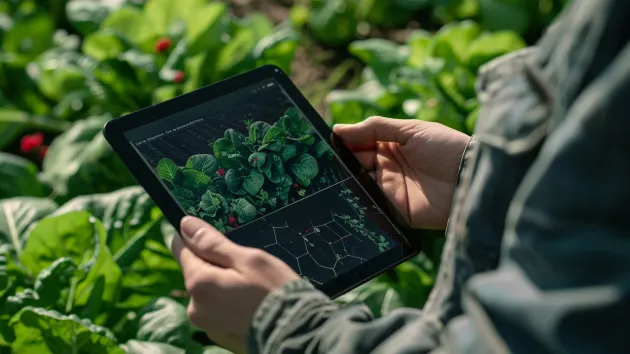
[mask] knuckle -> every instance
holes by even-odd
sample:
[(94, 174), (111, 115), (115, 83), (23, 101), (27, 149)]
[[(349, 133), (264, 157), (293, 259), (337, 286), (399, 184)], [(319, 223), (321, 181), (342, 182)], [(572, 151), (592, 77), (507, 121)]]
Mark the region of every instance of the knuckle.
[(200, 277), (196, 275), (190, 275), (185, 278), (185, 286), (188, 292), (191, 296), (194, 296), (198, 294), (204, 287), (204, 285), (205, 281)]
[(369, 117), (363, 121), (366, 125), (375, 125), (381, 123), (385, 118), (381, 116), (371, 116)]
[(190, 302), (186, 309), (187, 315), (189, 319), (192, 324), (198, 327), (200, 326), (199, 319), (199, 314), (194, 305), (193, 302)]
[(269, 260), (268, 258), (268, 254), (263, 251), (259, 249), (254, 249), (250, 251), (250, 254), (248, 258), (248, 265), (252, 267), (253, 268), (260, 268), (264, 267), (268, 264)]

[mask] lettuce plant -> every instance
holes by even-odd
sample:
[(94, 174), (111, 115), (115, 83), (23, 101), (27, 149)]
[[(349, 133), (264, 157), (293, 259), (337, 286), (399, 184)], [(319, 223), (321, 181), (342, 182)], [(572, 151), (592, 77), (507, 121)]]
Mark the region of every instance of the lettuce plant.
[(185, 166), (178, 166), (168, 158), (161, 159), (156, 167), (157, 175), (169, 188), (177, 200), (187, 213), (198, 216), (206, 220), (222, 231), (229, 231), (279, 207), (288, 204), (291, 192), (294, 187), (300, 187), (302, 192), (294, 194), (300, 197), (306, 196), (304, 189), (315, 184), (321, 185), (329, 182), (325, 179), (315, 180), (319, 173), (318, 159), (332, 157), (332, 153), (327, 144), (316, 137), (309, 123), (301, 117), (297, 109), (289, 108), (273, 125), (262, 121), (248, 122), (243, 133), (229, 128), (222, 137), (210, 143), (212, 154), (199, 154), (189, 157)]
[(327, 98), (329, 106), (328, 117), (332, 123), (356, 123), (371, 115), (380, 115), (399, 118), (411, 118), (438, 122), (470, 134), (475, 126), (477, 102), (474, 85), (477, 73), (481, 66), (492, 59), (525, 46), (524, 40), (517, 34), (510, 31), (484, 32), (479, 25), (471, 21), (465, 21), (444, 26), (434, 35), (422, 30), (416, 30), (410, 35), (406, 44), (401, 45), (382, 39), (371, 39), (353, 42), (350, 46), (350, 51), (367, 65), (363, 73), (361, 85), (357, 89), (331, 92)]

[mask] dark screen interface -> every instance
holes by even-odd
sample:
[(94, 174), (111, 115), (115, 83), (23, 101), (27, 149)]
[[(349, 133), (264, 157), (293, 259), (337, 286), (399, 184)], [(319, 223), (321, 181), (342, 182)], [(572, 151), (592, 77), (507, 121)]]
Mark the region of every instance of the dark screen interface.
[(238, 244), (263, 249), (283, 260), (308, 281), (320, 285), (389, 250), (401, 247), (392, 237), (397, 231), (349, 172), (322, 137), (304, 117), (281, 87), (274, 80), (270, 79), (127, 132), (126, 136), (187, 214), (203, 218)]

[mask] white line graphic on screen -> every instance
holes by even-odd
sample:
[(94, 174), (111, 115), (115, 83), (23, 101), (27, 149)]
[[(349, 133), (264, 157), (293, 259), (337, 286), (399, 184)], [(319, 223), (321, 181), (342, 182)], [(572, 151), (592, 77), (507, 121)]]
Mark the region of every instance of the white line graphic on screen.
[[(379, 252), (384, 252), (389, 249), (390, 243), (384, 236), (378, 235), (364, 226), (365, 207), (358, 204), (358, 197), (354, 196), (351, 191), (344, 186), (339, 196), (355, 210), (356, 216), (331, 212), (329, 221), (315, 225), (309, 220), (311, 227), (303, 231), (298, 231), (290, 227), (287, 221), (280, 225), (273, 225), (264, 218), (260, 218), (273, 230), (274, 242), (263, 246), (264, 249), (276, 254), (282, 253), (292, 258), (296, 272), (309, 281), (320, 285), (328, 278), (336, 277), (342, 272), (352, 268), (352, 264), (363, 263), (368, 260), (364, 257), (357, 256), (357, 252), (364, 251), (367, 246), (377, 248)], [(308, 274), (314, 271), (326, 279), (316, 279)], [(276, 248), (276, 253), (270, 250)], [(328, 276), (322, 275), (328, 272)], [(280, 252), (279, 248), (285, 252)]]

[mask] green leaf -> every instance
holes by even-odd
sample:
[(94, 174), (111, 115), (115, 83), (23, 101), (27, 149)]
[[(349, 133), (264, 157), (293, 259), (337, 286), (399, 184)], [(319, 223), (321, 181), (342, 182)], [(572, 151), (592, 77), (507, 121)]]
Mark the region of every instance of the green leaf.
[(258, 167), (258, 168), (262, 167), (265, 163), (267, 158), (267, 154), (263, 152), (255, 152), (250, 155), (248, 159), (249, 163), (252, 167)]
[(187, 36), (190, 42), (189, 55), (195, 55), (199, 53), (215, 50), (222, 45), (221, 36), (227, 32), (227, 5), (219, 3), (210, 3), (198, 9), (191, 14), (191, 20), (187, 22)]
[(224, 134), (224, 138), (229, 140), (232, 144), (235, 151), (244, 156), (248, 156), (251, 152), (251, 142), (248, 141), (247, 137), (243, 134), (231, 128), (226, 130)]
[(141, 11), (135, 8), (127, 6), (123, 6), (109, 15), (102, 23), (100, 29), (103, 30), (110, 30), (122, 35), (137, 46), (141, 46), (156, 36), (156, 32), (150, 21), (146, 20)]
[(256, 207), (249, 202), (244, 198), (238, 198), (232, 202), (232, 206), (234, 210), (237, 215), (238, 222), (242, 224), (252, 221), (257, 217), (257, 211)]
[(61, 101), (63, 97), (71, 93), (83, 90), (86, 84), (86, 69), (95, 67), (95, 63), (88, 58), (76, 53), (57, 49), (51, 49), (38, 57), (32, 64), (34, 68), (37, 68), (37, 84), (42, 93), (51, 99), (57, 101)]
[[(61, 215), (76, 211), (87, 211), (101, 221), (107, 233), (107, 244), (115, 259), (120, 260), (116, 262), (123, 268), (127, 264), (121, 264), (121, 259), (135, 259), (143, 247), (144, 243), (147, 239), (161, 240), (162, 236), (159, 230), (155, 230), (152, 226), (163, 218), (160, 211), (142, 187), (132, 186), (109, 193), (96, 194), (76, 197), (62, 205), (54, 214)], [(135, 254), (123, 256), (123, 252), (132, 252)], [(135, 244), (135, 250), (130, 249), (131, 244)]]
[(407, 43), (410, 49), (410, 55), (408, 59), (408, 63), (410, 66), (419, 68), (423, 67), (426, 58), (431, 55), (432, 45), (432, 37), (430, 33), (424, 30), (415, 30), (410, 34), (408, 38)]
[(201, 200), (199, 207), (209, 216), (213, 218), (220, 213), (225, 214), (228, 210), (228, 206), (227, 202), (223, 196), (217, 193), (215, 193), (208, 191), (202, 195)]
[(319, 159), (328, 154), (332, 154), (332, 151), (327, 143), (323, 141), (318, 141), (314, 148), (316, 158)]
[[(146, 242), (139, 255), (134, 259), (130, 266), (123, 268), (124, 272), (122, 283), (121, 299), (116, 304), (117, 309), (135, 311), (144, 306), (159, 296), (167, 296), (174, 290), (184, 290), (184, 282), (179, 264), (175, 261), (169, 248), (165, 244), (171, 243), (161, 240), (157, 241), (152, 239), (146, 240)], [(176, 234), (175, 230), (162, 234), (167, 236)]]
[(432, 56), (444, 59), (446, 62), (446, 68), (450, 70), (455, 66), (465, 63), (470, 44), (481, 34), (481, 28), (475, 23), (471, 21), (465, 21), (451, 24), (442, 27), (435, 35), (432, 50)]
[(310, 185), (310, 181), (318, 175), (319, 169), (318, 164), (316, 159), (307, 153), (304, 153), (297, 157), (296, 161), (291, 165), (291, 170), (294, 175), (298, 181), (301, 185), (306, 186)]
[(0, 183), (0, 199), (4, 198), (8, 198), (16, 196), (33, 196), (37, 197), (44, 196), (45, 191), (42, 185), (37, 181), (37, 168), (34, 163), (20, 157), (6, 153), (0, 151), (0, 179), (3, 183)]
[(226, 172), (225, 179), (228, 190), (232, 193), (238, 195), (244, 195), (247, 193), (243, 187), (244, 174), (239, 170), (231, 169)]
[(105, 354), (124, 354), (123, 350), (118, 347), (115, 337), (108, 329), (97, 326), (85, 319), (81, 319), (75, 315), (64, 316), (58, 312), (39, 308), (26, 307), (11, 319), (10, 325), (14, 327), (17, 339), (10, 345), (14, 353), (82, 353)]
[(53, 141), (43, 162), (43, 170), (39, 179), (53, 189), (57, 201), (64, 202), (75, 196), (89, 194), (110, 192), (128, 186), (138, 184), (127, 167), (114, 152), (102, 133), (103, 124), (111, 118), (107, 116), (97, 116), (78, 121), (66, 132), (58, 137)]
[(81, 35), (86, 36), (99, 29), (100, 24), (107, 18), (112, 11), (116, 9), (121, 2), (101, 0), (71, 0), (67, 2), (66, 9), (66, 15), (69, 21), (73, 26)]
[(525, 41), (516, 33), (511, 31), (501, 31), (493, 33), (485, 33), (478, 37), (470, 44), (467, 55), (467, 61), (470, 68), (475, 72), (484, 64), (493, 59), (516, 50), (524, 48), (526, 45)]
[(248, 167), (249, 165), (249, 161), (243, 156), (239, 154), (230, 154), (227, 159), (227, 163), (225, 165), (226, 168), (233, 169), (244, 169)]
[(203, 173), (190, 169), (184, 169), (182, 172), (184, 179), (184, 185), (192, 189), (202, 189), (206, 187), (210, 182), (210, 177)]
[(249, 195), (253, 196), (257, 194), (263, 186), (264, 182), (264, 177), (259, 171), (255, 169), (251, 169), (248, 175), (245, 176), (243, 180), (243, 188)]
[(276, 191), (275, 195), (281, 200), (284, 201), (288, 200), (289, 195), (293, 182), (292, 178), (288, 175), (284, 174), (280, 180), (280, 182), (276, 184)]
[(0, 245), (10, 245), (19, 257), (22, 253), (27, 229), (36, 222), (47, 215), (53, 212), (58, 206), (50, 199), (26, 197), (18, 197), (0, 200)]
[(163, 343), (149, 342), (134, 340), (130, 340), (121, 346), (126, 354), (145, 354), (149, 353), (154, 354), (186, 354), (186, 350), (167, 344)]
[(272, 126), (267, 132), (264, 136), (261, 145), (261, 149), (265, 148), (269, 150), (277, 152), (281, 150), (285, 140), (285, 134), (282, 128), (276, 126)]
[(133, 45), (127, 41), (125, 37), (117, 32), (104, 30), (92, 34), (83, 40), (82, 48), (84, 53), (93, 58), (101, 61), (118, 58), (118, 56), (127, 50), (132, 48)]
[(261, 143), (262, 140), (264, 136), (271, 127), (268, 123), (260, 121), (256, 121), (249, 126), (249, 138), (252, 143)]
[(72, 278), (77, 267), (72, 259), (65, 257), (56, 260), (48, 267), (42, 270), (37, 276), (34, 286), (34, 291), (38, 294), (39, 298), (38, 306), (45, 307), (56, 304), (63, 296), (63, 292), (69, 287), (71, 278)]
[(528, 2), (524, 0), (507, 1), (501, 0), (478, 0), (480, 16), (479, 21), (482, 26), (490, 31), (505, 30), (511, 30), (523, 34), (527, 31), (532, 19), (528, 10)]
[(296, 145), (291, 143), (287, 143), (283, 148), (281, 152), (280, 153), (280, 157), (283, 162), (285, 162), (290, 159), (296, 156), (297, 152)]
[(300, 115), (297, 109), (291, 106), (280, 119), (280, 125), (290, 138), (296, 140), (300, 139), (306, 135), (312, 134), (312, 129), (309, 123), (304, 119)]
[(6, 55), (8, 54), (15, 64), (19, 66), (24, 66), (52, 46), (55, 28), (52, 17), (43, 12), (35, 12), (20, 19), (19, 21), (15, 21), (12, 28), (3, 34), (1, 45), (2, 52)]
[(159, 162), (156, 168), (156, 171), (159, 178), (166, 181), (172, 182), (175, 180), (178, 170), (178, 166), (171, 160), (167, 158), (162, 158)]
[(191, 339), (190, 334), (190, 327), (186, 310), (184, 306), (174, 300), (164, 297), (155, 299), (138, 313), (138, 329), (136, 335), (136, 339), (141, 341), (165, 343), (181, 348), (187, 348), (190, 344)]
[(229, 139), (223, 138), (218, 138), (212, 145), (213, 152), (215, 157), (219, 160), (221, 166), (225, 168), (229, 164), (228, 160), (228, 156), (236, 152), (232, 143)]
[(156, 104), (167, 101), (174, 98), (178, 95), (179, 86), (175, 85), (165, 85), (156, 89), (153, 94), (153, 104)]
[[(113, 261), (112, 256), (106, 244), (107, 238), (105, 230), (102, 224), (87, 212), (72, 212), (63, 215), (50, 217), (41, 220), (28, 234), (24, 250), (20, 258), (23, 265), (33, 274), (37, 274), (50, 265), (58, 258), (67, 257), (71, 259), (85, 275), (78, 285), (74, 295), (75, 305), (80, 306), (85, 305), (94, 286), (99, 278), (104, 278), (106, 288), (103, 295), (103, 301), (108, 302), (114, 301), (118, 289), (121, 271), (117, 264)], [(83, 235), (81, 238), (76, 235)]]
[(281, 182), (284, 174), (284, 165), (281, 158), (274, 154), (275, 155), (270, 155), (269, 159), (271, 159), (272, 163), (269, 169), (265, 170), (264, 173), (271, 182), (277, 184)]
[(259, 40), (253, 50), (253, 57), (256, 61), (256, 66), (273, 65), (280, 67), (284, 72), (290, 72), (296, 49), (299, 44), (300, 36), (299, 32), (297, 32), (290, 28), (286, 28)]
[(186, 167), (203, 173), (207, 175), (207, 176), (211, 176), (215, 174), (219, 168), (219, 164), (217, 160), (214, 156), (207, 154), (199, 154), (191, 156), (186, 163)]
[(357, 15), (356, 2), (345, 0), (330, 0), (328, 1), (322, 1), (315, 3), (311, 11), (310, 19), (308, 27), (317, 39), (325, 44), (339, 46), (347, 43), (356, 37), (357, 26), (359, 23), (360, 19)]
[(382, 39), (375, 38), (353, 42), (349, 47), (349, 51), (372, 69), (377, 79), (384, 87), (388, 87), (390, 82), (390, 74), (392, 70), (405, 64), (408, 60), (409, 53), (407, 46), (401, 46), (393, 42)]
[(179, 23), (187, 23), (194, 19), (200, 19), (192, 17), (196, 12), (203, 11), (203, 6), (208, 2), (205, 0), (151, 0), (145, 5), (144, 12), (145, 21), (160, 35), (167, 34), (175, 26)]

